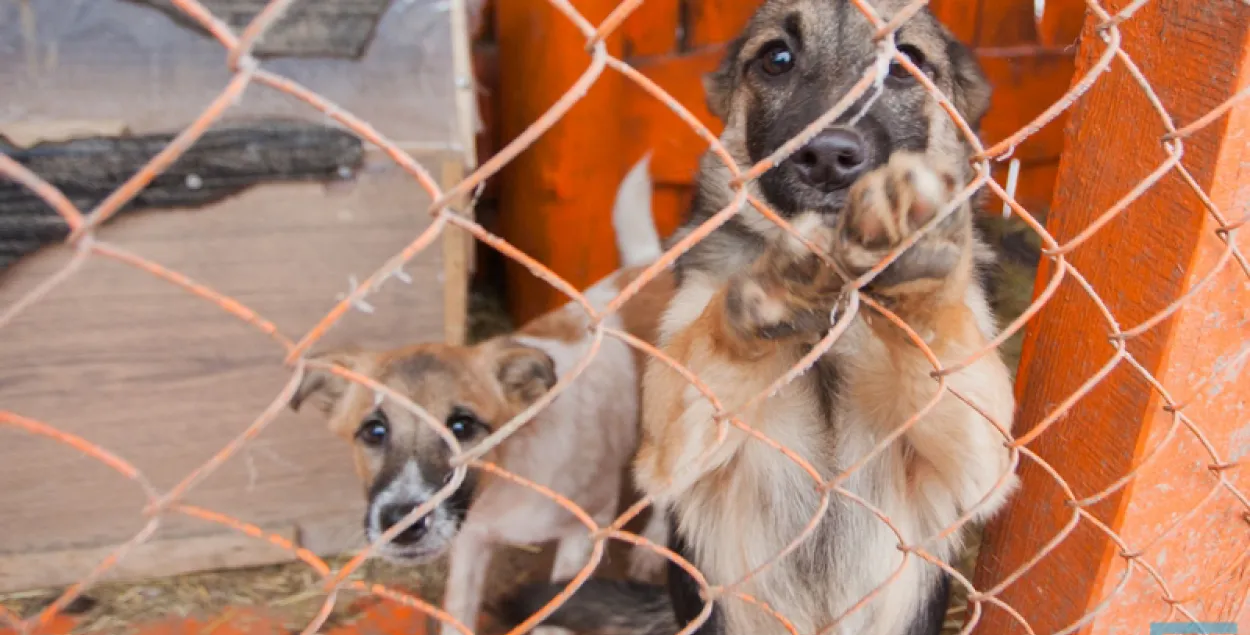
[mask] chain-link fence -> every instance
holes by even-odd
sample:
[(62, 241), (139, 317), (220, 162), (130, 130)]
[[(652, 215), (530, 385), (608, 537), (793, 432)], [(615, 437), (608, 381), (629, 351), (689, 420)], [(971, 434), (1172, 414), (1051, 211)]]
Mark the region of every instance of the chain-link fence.
[[(0, 622), (24, 632), (46, 623), (157, 531), (166, 516), (180, 513), (224, 526), (287, 550), (323, 576), (327, 595), (320, 615), (303, 632), (317, 633), (345, 588), (415, 607), (467, 635), (475, 625), (458, 624), (432, 601), (349, 578), (374, 551), (368, 547), (338, 569), (296, 544), (241, 520), (185, 503), (183, 496), (259, 434), (290, 401), (304, 372), (315, 366), (370, 388), (440, 431), (444, 425), (404, 396), (358, 373), (304, 356), (367, 293), (454, 226), (525, 266), (580, 305), (591, 317), (593, 343), (585, 357), (533, 407), (469, 450), (444, 434), (455, 450), (456, 477), (413, 514), (424, 514), (452, 494), (468, 470), (483, 470), (548, 495), (581, 519), (597, 544), (592, 557), (565, 593), (514, 632), (533, 626), (593, 573), (609, 540), (632, 542), (679, 560), (676, 554), (621, 529), (651, 502), (643, 499), (609, 526), (599, 526), (572, 503), (482, 459), (586, 370), (605, 338), (617, 338), (677, 371), (712, 403), (721, 443), (734, 426), (800, 464), (827, 505), (831, 497), (857, 498), (843, 486), (846, 474), (874, 459), (938, 405), (934, 398), (841, 475), (828, 479), (778, 442), (741, 422), (696, 376), (662, 351), (605, 323), (605, 319), (677, 258), (747, 205), (797, 237), (795, 229), (741, 185), (765, 172), (861, 99), (871, 98), (891, 63), (902, 66), (934, 96), (975, 150), (974, 179), (959, 194), (961, 202), (986, 189), (1039, 236), (1043, 260), (1034, 302), (986, 346), (955, 365), (941, 365), (926, 341), (862, 288), (915, 241), (904, 243), (874, 269), (845, 285), (849, 308), (810, 355), (751, 402), (761, 399), (799, 375), (862, 314), (877, 314), (900, 326), (933, 364), (933, 376), (944, 393), (973, 405), (946, 380), (1035, 322), (1043, 323), (1025, 363), (1017, 392), (1022, 405), (1016, 425), (986, 417), (1011, 450), (1012, 466), (1025, 473), (1023, 488), (998, 524), (993, 562), (983, 562), (975, 581), (926, 550), (923, 541), (907, 544), (888, 516), (878, 518), (900, 536), (901, 552), (945, 569), (968, 595), (967, 633), (993, 610), (1000, 626), (1027, 632), (1074, 632), (1109, 612), (1155, 607), (1138, 621), (1234, 621), (1244, 613), (1250, 504), (1238, 479), (1250, 441), (1243, 432), (1250, 423), (1240, 405), (1206, 421), (1194, 412), (1221, 391), (1246, 397), (1242, 372), (1250, 353), (1246, 315), (1250, 301), (1250, 265), (1237, 242), (1247, 199), (1239, 162), (1245, 162), (1246, 87), (1211, 97), (1209, 81), (1164, 71), (1163, 45), (1129, 37), (1138, 19), (1167, 24), (1166, 34), (1189, 45), (1174, 52), (1182, 57), (1212, 38), (1245, 42), (1250, 32), (1250, 12), (1240, 1), (1220, 0), (1192, 10), (1159, 0), (1117, 3), (1088, 0), (1080, 73), (1064, 97), (1015, 134), (987, 148), (932, 80), (895, 47), (894, 32), (927, 3), (920, 0), (891, 16), (880, 15), (869, 0), (850, 1), (877, 29), (878, 63), (869, 65), (850, 93), (777, 153), (754, 166), (738, 166), (713, 132), (651, 81), (609, 52), (604, 41), (644, 0), (626, 0), (600, 24), (592, 24), (567, 0), (550, 3), (584, 34), (592, 59), (581, 78), (541, 118), (462, 181), (447, 191), (384, 132), (258, 62), (250, 52), (294, 0), (274, 0), (239, 34), (193, 0), (171, 0), (226, 48), (233, 78), (195, 121), (112, 195), (87, 212), (17, 162), (0, 154), (0, 173), (37, 193), (71, 226), (72, 261), (0, 314), (0, 329), (84, 267), (103, 257), (133, 266), (197, 296), (272, 338), (293, 373), (285, 388), (239, 437), (169, 490), (160, 491), (125, 457), (126, 448), (106, 448), (16, 412), (0, 411), (0, 423), (70, 446), (130, 479), (147, 496), (146, 525), (47, 608), (24, 619), (0, 608)], [(318, 324), (296, 338), (236, 300), (97, 237), (95, 231), (194, 144), (253, 85), (287, 93), (381, 149), (430, 194), (432, 224), (336, 305)], [(733, 176), (733, 203), (684, 237), (603, 311), (596, 311), (572, 284), (449, 206), (493, 176), (557, 122), (605, 71), (620, 73), (673, 110), (703, 138)], [(1135, 152), (1161, 152), (1162, 160), (1139, 180), (1110, 183), (1113, 205), (1078, 209), (1099, 199), (1076, 192), (1060, 197), (1045, 227), (991, 176), (992, 163), (1079, 102), (1114, 70), (1135, 93), (1131, 97), (1102, 95), (1074, 119), (1061, 180), (1089, 164), (1072, 157), (1100, 151), (1099, 139), (1151, 137), (1156, 143)], [(1094, 602), (1061, 611), (1063, 589), (1035, 585), (1042, 597), (1029, 610), (1068, 615), (1053, 627), (1030, 623), (1008, 597), (1082, 532), (1088, 544), (1108, 544), (1115, 556), (1096, 570), (1104, 586)], [(1109, 266), (1119, 280), (1078, 266), (1080, 250), (1096, 243), (1125, 251), (1168, 243), (1141, 238), (1154, 231), (1176, 234), (1183, 257), (1138, 252), (1137, 257), (1180, 263), (1175, 292), (1139, 296), (1123, 265)], [(1034, 445), (1095, 399), (1115, 398), (1097, 390), (1111, 380), (1139, 390), (1145, 405), (1138, 417), (1167, 423), (1126, 440), (1091, 431), (1113, 425), (1107, 420), (1088, 420), (1089, 437), (1068, 435), (1044, 452)], [(1099, 482), (1077, 483), (1052, 459), (1066, 443), (1074, 456), (1107, 453), (1100, 443), (1118, 443), (1127, 461)], [(1060, 530), (1021, 555), (1015, 519), (1028, 519), (1042, 497), (1036, 490), (1058, 487)], [(1187, 501), (1184, 511), (1157, 514), (1148, 531), (1129, 498), (1148, 484)], [(1222, 524), (1207, 537), (1221, 547), (1169, 554), (1166, 565), (1153, 549), (1190, 530), (1201, 545), (1212, 522)], [(1155, 219), (1133, 207), (1164, 186), (1182, 211)], [(1206, 357), (1168, 348), (1197, 342), (1193, 324), (1206, 324), (1207, 342), (1231, 347)], [(1149, 118), (1115, 121), (1115, 99), (1144, 100)], [(1227, 28), (1212, 34), (1176, 15), (1207, 10)], [(1186, 121), (1174, 119), (1167, 104), (1218, 103)], [(701, 583), (704, 596), (753, 599), (732, 586)], [(793, 551), (821, 521), (819, 516), (768, 564)], [(1112, 498), (1122, 502), (1111, 520), (1090, 510)], [(1067, 332), (1091, 334), (1089, 346), (1062, 346)], [(1207, 575), (1169, 578), (1179, 560)], [(793, 632), (781, 606), (763, 609), (776, 612), (778, 629)], [(1163, 340), (1144, 353), (1136, 347), (1145, 335)], [(1192, 139), (1205, 133), (1204, 150), (1185, 152)], [(1221, 311), (1224, 318), (1205, 322), (1188, 316)], [(892, 576), (855, 607), (862, 607), (894, 580)], [(1237, 61), (1214, 72), (1246, 74)], [(1150, 74), (1166, 75), (1167, 90), (1158, 90)], [(1132, 53), (1149, 50), (1150, 65), (1140, 65)], [(1128, 322), (1113, 307), (1137, 306)], [(1219, 561), (1193, 562), (1199, 554), (1221, 554)], [(962, 530), (972, 512), (941, 535)], [(1132, 421), (1114, 423), (1124, 429), (1148, 424)], [(1044, 354), (1078, 356), (1047, 362)], [(1086, 366), (1096, 372), (1068, 377)]]

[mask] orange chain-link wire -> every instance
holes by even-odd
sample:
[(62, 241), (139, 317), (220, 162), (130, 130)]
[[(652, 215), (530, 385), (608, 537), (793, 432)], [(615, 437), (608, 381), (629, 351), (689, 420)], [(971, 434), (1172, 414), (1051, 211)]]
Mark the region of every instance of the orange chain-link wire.
[[(577, 81), (523, 133), (446, 192), (415, 159), (367, 122), (290, 79), (263, 68), (252, 54), (254, 46), (294, 1), (271, 0), (239, 35), (196, 0), (171, 0), (176, 7), (207, 30), (226, 50), (231, 79), (192, 123), (119, 188), (86, 214), (54, 187), (9, 157), (0, 154), (0, 174), (35, 192), (69, 224), (73, 259), (0, 313), (0, 329), (96, 257), (122, 262), (207, 301), (277, 342), (292, 373), (285, 387), (241, 434), (167, 491), (158, 491), (139, 469), (118, 455), (83, 438), (12, 412), (0, 411), (0, 424), (68, 446), (133, 481), (145, 495), (147, 524), (41, 612), (25, 619), (0, 606), (0, 621), (25, 634), (47, 622), (158, 530), (165, 515), (176, 514), (211, 522), (285, 550), (323, 578), (328, 597), (303, 634), (317, 633), (333, 610), (339, 591), (348, 589), (412, 607), (469, 635), (474, 632), (428, 601), (384, 586), (348, 579), (372, 553), (377, 544), (364, 549), (336, 571), (315, 554), (243, 520), (182, 502), (190, 491), (261, 433), (288, 403), (307, 367), (325, 370), (362, 385), (411, 412), (443, 438), (454, 451), (456, 472), (446, 487), (380, 538), (383, 543), (452, 494), (470, 469), (482, 470), (544, 495), (569, 510), (586, 528), (594, 542), (592, 557), (561, 594), (510, 634), (523, 633), (557, 608), (594, 572), (610, 539), (652, 550), (688, 571), (708, 600), (728, 595), (765, 610), (786, 631), (799, 635), (785, 615), (737, 588), (798, 547), (817, 528), (834, 495), (868, 510), (897, 536), (904, 561), (880, 585), (820, 631), (830, 634), (844, 618), (872, 601), (901, 574), (913, 556), (943, 569), (968, 592), (969, 616), (963, 634), (976, 627), (986, 602), (1004, 611), (1029, 633), (1035, 632), (1021, 614), (997, 596), (1041, 561), (1082, 524), (1106, 534), (1126, 563), (1124, 571), (1104, 600), (1060, 633), (1074, 632), (1107, 608), (1139, 568), (1156, 583), (1172, 615), (1198, 620), (1188, 607), (1197, 597), (1176, 597), (1158, 569), (1140, 557), (1225, 492), (1250, 511), (1250, 500), (1227, 476), (1244, 462), (1224, 458), (1186, 410), (1210, 379), (1250, 359), (1250, 345), (1225, 360), (1181, 396), (1168, 391), (1129, 351), (1127, 343), (1170, 317), (1228, 267), (1237, 265), (1250, 281), (1250, 265), (1235, 241), (1247, 218), (1229, 219), (1181, 163), (1185, 141), (1250, 96), (1250, 88), (1240, 91), (1203, 116), (1179, 128), (1123, 45), (1119, 26), (1150, 0), (1136, 0), (1114, 15), (1095, 0), (1085, 0), (1089, 11), (1102, 23), (1096, 31), (1106, 48), (1060, 99), (1018, 131), (987, 148), (941, 90), (894, 46), (894, 32), (928, 2), (916, 0), (885, 21), (867, 0), (850, 1), (877, 29), (878, 58), (839, 102), (775, 152), (747, 169), (740, 168), (717, 138), (688, 109), (623, 60), (608, 53), (605, 41), (644, 0), (624, 0), (598, 25), (592, 24), (566, 0), (548, 1), (584, 34), (592, 60)], [(976, 176), (933, 220), (866, 274), (847, 281), (848, 296), (828, 334), (795, 367), (736, 410), (745, 411), (799, 375), (829, 349), (861, 311), (871, 311), (901, 328), (929, 360), (939, 389), (934, 397), (859, 461), (827, 479), (797, 453), (740, 421), (695, 374), (652, 345), (604, 322), (677, 258), (749, 204), (795, 239), (814, 247), (765, 203), (750, 195), (744, 185), (779, 163), (862, 98), (875, 99), (885, 63), (902, 65), (936, 99), (974, 149)], [(96, 239), (94, 231), (191, 147), (254, 84), (291, 95), (377, 147), (420, 184), (433, 201), (428, 210), (434, 222), (342, 299), (309, 331), (296, 339), (281, 333), (275, 324), (236, 300), (151, 260)], [(614, 338), (675, 370), (713, 405), (717, 436), (690, 469), (712, 456), (733, 427), (782, 454), (806, 473), (822, 496), (819, 507), (799, 536), (742, 579), (712, 586), (688, 560), (621, 528), (652, 502), (645, 498), (603, 528), (569, 499), (481, 459), (551, 402), (589, 366), (606, 337)], [(667, 251), (603, 309), (597, 312), (579, 290), (531, 257), (448, 206), (495, 174), (561, 119), (609, 67), (667, 106), (704, 141), (729, 172), (735, 193), (729, 204)], [(450, 226), (455, 226), (521, 264), (581, 306), (589, 316), (593, 342), (584, 356), (547, 394), (468, 451), (417, 403), (365, 376), (303, 356), (370, 290), (431, 245)], [(1011, 450), (1011, 472), (1025, 459), (1036, 464), (1058, 484), (1073, 513), (1062, 529), (1034, 555), (990, 589), (978, 589), (956, 569), (924, 548), (924, 544), (949, 537), (972, 521), (973, 509), (936, 535), (908, 544), (887, 514), (840, 485), (923, 418), (948, 392), (982, 414)], [(920, 336), (890, 311), (859, 291), (891, 262), (983, 187), (999, 198), (1039, 237), (1051, 274), (1030, 305), (995, 338), (963, 361), (943, 366)], [(1168, 158), (1075, 236), (1062, 245), (991, 176), (991, 161), (1000, 160), (1076, 103), (1116, 61), (1125, 68), (1154, 108), (1166, 133), (1159, 141)], [(1218, 227), (1214, 233), (1224, 246), (1213, 266), (1177, 300), (1135, 326), (1123, 327), (1083, 275), (1066, 258), (1170, 173), (1180, 175)], [(1064, 279), (1071, 279), (1097, 307), (1109, 331), (1113, 357), (1031, 429), (1013, 434), (945, 381), (1022, 330), (1053, 297)], [(1026, 445), (1043, 434), (1115, 369), (1124, 367), (1138, 374), (1155, 392), (1172, 421), (1170, 427), (1131, 470), (1100, 491), (1079, 498), (1060, 474)], [(1201, 501), (1144, 545), (1128, 545), (1088, 509), (1125, 488), (1184, 431), (1202, 446), (1213, 483)], [(691, 633), (710, 617), (710, 604), (681, 634)], [(1228, 565), (1217, 580), (1245, 565), (1244, 557)]]

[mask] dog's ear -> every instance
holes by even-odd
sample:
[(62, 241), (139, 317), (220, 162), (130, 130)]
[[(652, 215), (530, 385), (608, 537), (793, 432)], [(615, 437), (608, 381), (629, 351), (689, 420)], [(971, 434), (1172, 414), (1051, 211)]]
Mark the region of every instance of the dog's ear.
[(526, 346), (512, 340), (501, 341), (495, 360), (496, 377), (500, 384), (507, 399), (516, 403), (527, 404), (534, 401), (550, 390), (557, 380), (554, 360), (546, 353), (536, 348)]
[[(290, 409), (298, 412), (303, 404), (310, 403), (321, 412), (328, 415), (343, 396), (351, 382), (325, 368), (311, 366), (306, 368), (300, 384), (289, 402)], [(334, 352), (310, 356), (310, 360), (340, 366), (356, 372), (361, 368), (362, 356), (359, 352)]]
[(947, 56), (950, 63), (954, 89), (953, 100), (955, 107), (974, 129), (978, 128), (982, 119), (990, 105), (992, 89), (974, 53), (962, 43), (945, 27), (941, 27), (946, 43)]
[(702, 79), (705, 91), (706, 102), (709, 112), (724, 122), (728, 117), (732, 95), (737, 83), (739, 66), (738, 58), (744, 44), (743, 38), (739, 37), (728, 44), (726, 52), (716, 70), (704, 75)]

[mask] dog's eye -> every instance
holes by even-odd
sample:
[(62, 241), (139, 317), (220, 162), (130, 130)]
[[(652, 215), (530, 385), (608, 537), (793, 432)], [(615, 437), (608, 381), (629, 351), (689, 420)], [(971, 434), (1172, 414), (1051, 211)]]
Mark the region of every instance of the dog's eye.
[(795, 63), (795, 56), (785, 42), (775, 41), (764, 46), (759, 55), (760, 67), (766, 74), (774, 76), (781, 75), (791, 70)]
[(465, 441), (472, 437), (477, 431), (480, 424), (478, 420), (472, 413), (466, 412), (458, 408), (448, 418), (446, 422), (447, 427), (459, 441)]
[(356, 434), (357, 438), (363, 443), (371, 447), (377, 447), (385, 443), (389, 435), (389, 423), (384, 413), (379, 410), (371, 414), (361, 425)]
[[(903, 44), (897, 47), (899, 52), (908, 57), (915, 66), (923, 71), (927, 57), (915, 46)], [(906, 67), (894, 61), (890, 66), (889, 73), (892, 78), (900, 80), (911, 80), (915, 79)]]

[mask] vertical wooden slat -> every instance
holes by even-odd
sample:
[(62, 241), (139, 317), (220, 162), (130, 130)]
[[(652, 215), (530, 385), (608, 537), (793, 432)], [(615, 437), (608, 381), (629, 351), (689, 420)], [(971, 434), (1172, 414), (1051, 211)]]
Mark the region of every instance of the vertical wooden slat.
[[(1033, 120), (1067, 91), (1074, 69), (1074, 57), (1054, 54), (1040, 54), (1023, 56), (982, 58), (981, 63), (994, 89), (991, 108), (982, 125), (981, 136), (988, 143), (994, 143), (1010, 136)], [(1063, 146), (1063, 132), (1067, 117), (1063, 114), (1017, 146), (1010, 157), (1022, 162), (1015, 199), (1037, 217), (1043, 218), (1051, 203), (1056, 169)], [(995, 177), (1001, 185), (1007, 183), (1008, 161), (995, 162)]]
[[(467, 333), (468, 287), (470, 275), (472, 236), (455, 226), (448, 226), (442, 236), (442, 248), (444, 268), (444, 336), (447, 343), (457, 345), (465, 343)], [(440, 186), (446, 189), (453, 187), (464, 177), (465, 169), (462, 157), (443, 158), (441, 169)], [(462, 199), (454, 203), (453, 209), (472, 218), (472, 212)]]
[(979, 48), (990, 47), (1013, 47), (1037, 42), (1037, 25), (1035, 21), (1033, 0), (987, 0), (981, 4), (981, 11), (978, 21), (977, 35), (974, 40), (975, 46)]
[(1047, 0), (1038, 29), (1039, 42), (1044, 46), (1051, 47), (1066, 47), (1074, 44), (1081, 30), (1086, 8), (1084, 0)]
[[(967, 44), (976, 45), (977, 31), (979, 23), (978, 17), (981, 11), (981, 0), (931, 0), (929, 7), (934, 16), (951, 30), (958, 39)], [(995, 0), (1000, 2), (1004, 0)]]
[[(507, 241), (560, 274), (575, 287), (582, 288), (617, 268), (617, 257), (610, 217), (612, 203), (626, 168), (620, 159), (620, 97), (623, 77), (607, 68), (587, 94), (550, 130), (507, 166), (501, 182), (500, 229)], [(505, 139), (515, 138), (563, 95), (591, 65), (585, 36), (545, 0), (510, 0), (497, 6), (500, 61), (501, 130)], [(511, 260), (506, 267), (509, 308), (514, 319), (521, 323), (568, 300), (563, 294)], [(576, 7), (591, 23), (600, 23), (616, 5), (616, 0), (581, 0)], [(620, 56), (622, 36), (609, 37), (609, 50)]]
[(681, 35), (680, 4), (679, 0), (645, 0), (626, 20), (621, 28), (626, 41), (625, 49), (630, 58), (645, 57), (677, 53)]
[[(660, 192), (666, 187), (690, 188), (699, 157), (707, 148), (707, 143), (700, 137), (668, 107), (632, 83), (625, 91), (623, 101), (624, 127), (632, 132), (623, 141), (622, 160), (631, 165), (646, 152), (651, 151), (650, 170), (656, 189), (653, 199), (653, 213), (662, 237), (678, 226), (685, 216), (687, 209), (676, 205), (676, 199)], [(635, 67), (687, 108), (714, 133), (719, 134), (722, 125), (706, 109), (700, 76), (714, 68), (722, 53), (718, 49), (684, 56), (636, 60)]]
[(758, 0), (687, 0), (690, 18), (688, 41), (691, 49), (728, 42), (739, 35), (754, 12), (762, 3)]
[[(1217, 485), (1210, 458), (1196, 436), (1183, 426), (1167, 437), (1175, 421), (1159, 393), (1126, 361), (1120, 361), (1101, 382), (1027, 446), (1060, 475), (1079, 499), (1098, 495), (1150, 458), (1129, 484), (1084, 507), (1118, 537), (1164, 578), (1171, 596), (1204, 621), (1246, 621), (1249, 580), (1245, 558), (1250, 540), (1244, 505)], [(1195, 193), (1173, 171), (1067, 257), (1125, 330), (1140, 324), (1175, 302), (1213, 269), (1224, 249), (1214, 221)], [(1127, 341), (1127, 352), (1173, 396), (1225, 461), (1245, 453), (1250, 431), (1244, 409), (1250, 390), (1244, 374), (1250, 294), (1245, 272), (1233, 261), (1171, 317)], [(1048, 230), (1062, 243), (1075, 237), (1168, 158), (1159, 144), (1166, 130), (1143, 90), (1118, 62), (1073, 109)], [(1235, 0), (1206, 2), (1150, 2), (1120, 25), (1124, 43), (1177, 123), (1198, 119), (1248, 84), (1250, 8)], [(1087, 518), (1068, 537), (998, 596), (1026, 618), (1034, 633), (1052, 633), (1073, 625), (1107, 601), (1098, 617), (1081, 633), (1147, 633), (1150, 622), (1184, 619), (1169, 611), (1159, 584), (1138, 565), (1120, 589), (1127, 561), (1116, 542)], [(1026, 434), (1114, 358), (1108, 322), (1085, 290), (1070, 275), (1030, 327), (1017, 384), (1021, 404), (1016, 434)], [(1074, 515), (1074, 508), (1052, 476), (1026, 457), (1019, 471), (1024, 485), (1007, 510), (986, 529), (975, 585), (989, 590), (1040, 552)], [(1185, 141), (1184, 163), (1215, 203), (1234, 219), (1244, 216), (1250, 167), (1250, 112), (1243, 105)], [(976, 632), (995, 635), (1027, 632), (1004, 611), (984, 602), (985, 614)], [(1087, 23), (1078, 60), (1078, 76), (1089, 70), (1106, 45)], [(1250, 480), (1233, 470), (1224, 473), (1245, 492)], [(1042, 286), (1056, 270), (1045, 261), (1037, 282)], [(1120, 0), (1102, 4), (1114, 13), (1129, 3)]]

